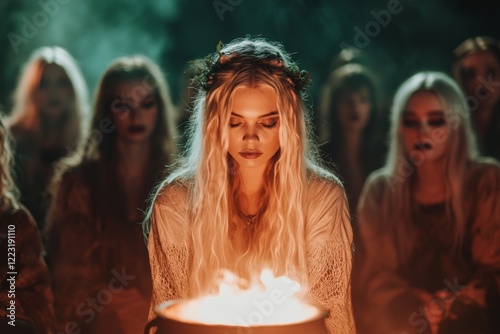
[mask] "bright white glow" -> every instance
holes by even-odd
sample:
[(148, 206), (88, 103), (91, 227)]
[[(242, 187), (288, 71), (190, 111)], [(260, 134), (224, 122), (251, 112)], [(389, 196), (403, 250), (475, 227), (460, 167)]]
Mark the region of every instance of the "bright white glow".
[(300, 288), (300, 284), (284, 276), (274, 277), (270, 270), (264, 270), (260, 276), (260, 284), (244, 290), (238, 285), (239, 279), (231, 274), (222, 276), (224, 281), (219, 285), (219, 294), (192, 300), (187, 300), (170, 307), (161, 310), (162, 314), (167, 317), (190, 323), (201, 323), (213, 325), (249, 326), (293, 324), (309, 320), (319, 315), (321, 310), (299, 300), (296, 295)]

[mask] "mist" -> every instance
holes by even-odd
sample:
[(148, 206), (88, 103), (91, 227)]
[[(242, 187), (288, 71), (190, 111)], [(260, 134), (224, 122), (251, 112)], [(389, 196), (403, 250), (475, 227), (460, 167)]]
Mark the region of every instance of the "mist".
[[(108, 64), (115, 58), (126, 55), (143, 54), (160, 64), (162, 55), (170, 49), (172, 36), (165, 28), (165, 24), (177, 17), (179, 0), (162, 1), (107, 1), (91, 0), (87, 1), (67, 0), (59, 0), (23, 1), (19, 3), (9, 0), (3, 4), (2, 16), (6, 14), (9, 26), (8, 32), (3, 35), (7, 37), (3, 42), (2, 61), (3, 65), (2, 77), (4, 84), (1, 88), (4, 96), (6, 86), (13, 89), (22, 66), (37, 47), (55, 45), (65, 47), (77, 60), (87, 81), (90, 91), (93, 92), (100, 76)], [(41, 13), (45, 13), (48, 18), (47, 23), (43, 24)], [(31, 34), (33, 29), (29, 30), (27, 20), (35, 29), (35, 33)], [(13, 34), (20, 36), (22, 42), (18, 41)], [(7, 103), (2, 95), (3, 105)]]
[[(383, 91), (389, 96), (401, 81), (416, 71), (426, 69), (449, 72), (451, 67), (451, 50), (465, 39), (477, 35), (500, 37), (495, 18), (500, 16), (499, 8), (488, 6), (482, 1), (444, 1), (378, 0), (373, 1), (289, 0), (251, 1), (247, 0), (168, 0), (161, 1), (47, 0), (29, 1), (3, 0), (0, 6), (0, 33), (3, 37), (0, 43), (0, 65), (2, 81), (0, 88), (0, 103), (7, 114), (10, 110), (12, 93), (22, 66), (37, 47), (48, 45), (58, 45), (67, 49), (77, 60), (92, 92), (105, 67), (115, 58), (126, 55), (145, 54), (161, 66), (171, 87), (173, 100), (178, 102), (182, 94), (181, 81), (187, 61), (213, 52), (218, 41), (227, 42), (234, 38), (247, 35), (260, 36), (283, 43), (303, 68), (311, 72), (314, 81), (310, 93), (313, 103), (317, 103), (318, 92), (325, 79), (333, 57), (346, 45), (355, 46), (384, 82)], [(382, 10), (391, 14), (389, 20), (376, 21)], [(25, 37), (29, 21), (38, 31)], [(366, 38), (359, 37), (364, 33)]]

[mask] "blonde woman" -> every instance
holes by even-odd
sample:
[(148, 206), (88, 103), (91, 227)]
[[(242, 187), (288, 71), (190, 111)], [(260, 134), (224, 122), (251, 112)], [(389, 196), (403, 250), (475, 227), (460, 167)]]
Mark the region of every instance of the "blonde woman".
[(498, 318), (500, 253), (500, 167), (496, 161), (478, 157), (465, 98), (456, 83), (447, 75), (437, 72), (421, 72), (411, 77), (401, 85), (395, 96), (392, 111), (389, 155), (385, 167), (371, 174), (364, 188), (359, 205), (359, 223), (364, 253), (360, 254), (360, 274), (354, 278), (355, 293), (366, 300), (355, 310), (362, 322), (360, 333), (497, 333), (494, 322)]
[[(167, 84), (158, 66), (144, 56), (118, 58), (106, 69), (99, 82), (91, 125), (92, 133), (80, 150), (55, 179), (53, 200), (49, 210), (46, 229), (49, 266), (53, 274), (55, 301), (55, 306), (61, 330), (70, 322), (83, 333), (108, 333), (125, 334), (141, 332), (147, 320), (151, 290), (151, 282), (148, 255), (141, 228), (146, 201), (154, 185), (165, 177), (165, 166), (174, 162), (175, 154), (173, 111)], [(97, 307), (90, 302), (97, 299)]]
[(233, 41), (214, 54), (207, 57), (207, 66), (198, 77), (201, 87), (195, 103), (191, 127), (190, 145), (185, 159), (157, 191), (145, 228), (149, 236), (149, 252), (153, 282), (153, 305), (169, 299), (195, 297), (214, 292), (217, 276), (226, 268), (249, 283), (265, 268), (271, 269), (275, 275), (287, 275), (303, 284), (308, 299), (330, 310), (327, 325), (331, 333), (354, 333), (350, 296), (351, 247), (352, 237), (348, 208), (344, 191), (337, 178), (318, 165), (313, 145), (309, 138), (308, 113), (304, 106), (305, 88), (309, 81), (305, 72), (299, 70), (280, 45), (261, 39), (244, 38)]
[(34, 220), (28, 210), (18, 202), (14, 183), (11, 176), (11, 168), (12, 156), (10, 148), (11, 139), (0, 118), (0, 251), (4, 255), (0, 262), (0, 278), (2, 283), (0, 291), (0, 332), (5, 333), (17, 333), (22, 334), (35, 333), (46, 334), (51, 333), (54, 328), (54, 320), (51, 289), (49, 272), (42, 256), (43, 252), (41, 237)]
[(14, 104), (8, 124), (14, 138), (16, 146), (15, 154), (17, 178), (16, 182), (21, 193), (21, 201), (32, 213), (41, 229), (48, 203), (45, 194), (46, 188), (54, 172), (54, 163), (73, 152), (76, 148), (82, 135), (82, 122), (88, 111), (87, 89), (84, 79), (74, 58), (65, 50), (59, 47), (42, 47), (34, 52), (22, 71), (14, 96)]

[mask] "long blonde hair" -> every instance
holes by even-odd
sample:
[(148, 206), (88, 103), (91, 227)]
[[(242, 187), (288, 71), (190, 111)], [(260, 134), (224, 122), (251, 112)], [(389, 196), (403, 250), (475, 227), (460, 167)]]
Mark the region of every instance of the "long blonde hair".
[[(192, 261), (190, 277), (191, 295), (196, 296), (214, 288), (209, 285), (222, 269), (234, 270), (238, 276), (251, 279), (265, 267), (270, 268), (276, 274), (285, 274), (298, 279), (301, 283), (306, 284), (305, 223), (306, 218), (305, 203), (308, 179), (313, 174), (336, 179), (318, 164), (317, 150), (311, 139), (310, 114), (304, 103), (306, 96), (297, 77), (290, 74), (290, 69), (295, 69), (295, 74), (300, 73), (281, 46), (262, 39), (245, 38), (235, 40), (223, 47), (208, 79), (209, 86), (199, 90), (190, 124), (190, 133), (187, 153), (177, 168), (164, 183), (187, 182), (188, 186), (189, 225), (191, 229)], [(229, 139), (228, 132), (233, 93), (237, 87), (256, 87), (263, 85), (269, 86), (276, 92), (280, 126), (279, 132), (280, 148), (267, 166), (257, 226), (245, 250), (237, 251), (234, 229), (238, 228), (235, 222), (237, 218), (238, 174), (237, 164), (228, 154)]]
[(65, 124), (62, 127), (62, 141), (61, 146), (66, 148), (75, 149), (80, 139), (85, 136), (84, 130), (82, 126), (89, 111), (87, 86), (80, 70), (74, 58), (64, 49), (56, 46), (55, 46), (53, 47), (43, 47), (36, 50), (24, 67), (14, 94), (14, 106), (8, 121), (9, 127), (26, 132), (34, 133), (38, 138), (43, 132), (40, 111), (34, 99), (35, 93), (39, 87), (42, 76), (45, 69), (48, 65), (54, 64), (62, 68), (68, 77), (71, 84), (74, 95), (74, 103), (69, 110), (66, 110)]
[(13, 161), (12, 156), (10, 135), (3, 123), (0, 117), (0, 213), (1, 213), (10, 208), (15, 208), (17, 205), (17, 190), (12, 177), (11, 170)]
[(420, 72), (407, 79), (399, 88), (395, 95), (391, 113), (391, 122), (389, 151), (384, 171), (392, 191), (386, 195), (390, 196), (383, 201), (387, 207), (380, 209), (389, 214), (388, 218), (395, 223), (401, 258), (407, 258), (412, 246), (411, 242), (412, 208), (412, 189), (416, 176), (415, 169), (418, 163), (413, 160), (410, 154), (404, 147), (401, 133), (402, 115), (411, 96), (419, 91), (431, 91), (438, 97), (445, 107), (445, 115), (447, 123), (450, 128), (444, 160), (443, 176), (445, 180), (447, 201), (446, 208), (448, 218), (454, 222), (453, 242), (455, 251), (459, 251), (465, 231), (466, 218), (463, 206), (464, 189), (463, 184), (467, 169), (471, 160), (477, 157), (477, 150), (475, 140), (472, 132), (469, 115), (465, 98), (458, 85), (446, 74), (438, 72)]

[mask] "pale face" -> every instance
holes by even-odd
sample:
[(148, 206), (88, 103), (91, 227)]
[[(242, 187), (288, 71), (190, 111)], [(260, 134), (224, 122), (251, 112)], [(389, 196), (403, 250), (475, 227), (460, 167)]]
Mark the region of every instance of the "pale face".
[(74, 97), (74, 91), (69, 78), (63, 68), (54, 64), (49, 64), (44, 68), (40, 82), (35, 94), (35, 101), (44, 117), (55, 118), (59, 116), (64, 112), (70, 109), (75, 102)]
[(493, 53), (486, 51), (479, 52), (473, 53), (461, 60), (461, 74), (465, 92), (467, 96), (474, 97), (474, 100), (485, 106), (493, 106), (500, 98), (500, 64)]
[(124, 81), (119, 83), (115, 86), (113, 94), (115, 97), (111, 104), (111, 109), (112, 119), (115, 125), (118, 139), (128, 144), (145, 142), (149, 140), (154, 130), (159, 110), (159, 104), (152, 89), (147, 90), (141, 80), (133, 80), (129, 81)]
[(362, 130), (368, 122), (372, 106), (371, 107), (370, 93), (367, 87), (354, 91), (345, 91), (340, 95), (337, 107), (338, 109), (338, 115), (340, 124), (344, 130)]
[(401, 121), (401, 134), (406, 152), (409, 154), (410, 158), (414, 160), (417, 166), (426, 163), (440, 161), (444, 157), (450, 132), (450, 127), (446, 119), (445, 107), (438, 97), (434, 93), (427, 91), (420, 91), (415, 93), (411, 96), (403, 113)]
[(276, 154), (280, 147), (279, 135), (280, 119), (277, 108), (277, 96), (275, 91), (269, 86), (260, 86), (255, 88), (240, 87), (234, 91), (229, 125), (229, 153), (234, 160), (238, 163), (240, 169), (253, 168), (264, 170), (269, 160)]

